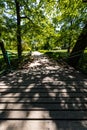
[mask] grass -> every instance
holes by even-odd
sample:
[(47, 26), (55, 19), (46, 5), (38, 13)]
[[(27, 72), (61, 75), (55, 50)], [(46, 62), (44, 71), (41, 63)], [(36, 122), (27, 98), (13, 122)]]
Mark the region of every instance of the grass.
[(51, 58), (55, 59), (53, 60), (58, 60), (60, 58), (67, 59), (68, 55), (67, 50), (40, 50), (41, 53), (43, 53)]
[[(8, 51), (8, 55), (10, 60), (11, 68), (14, 69), (19, 69), (19, 66), (21, 69), (22, 66), (30, 60), (32, 60), (30, 58), (29, 51), (24, 51), (20, 62), (18, 59), (17, 52), (14, 50), (8, 50), (7, 53)], [(11, 69), (9, 67), (8, 69), (6, 62), (5, 63), (1, 50), (0, 53), (0, 74), (5, 70)]]
[(68, 55), (67, 50), (48, 50), (50, 51), (44, 50), (46, 51), (39, 51), (45, 54), (51, 58), (55, 59), (53, 60), (58, 60), (60, 58), (67, 59)]
[(49, 52), (67, 52), (67, 50), (65, 49), (61, 50), (40, 50), (38, 51), (44, 53)]

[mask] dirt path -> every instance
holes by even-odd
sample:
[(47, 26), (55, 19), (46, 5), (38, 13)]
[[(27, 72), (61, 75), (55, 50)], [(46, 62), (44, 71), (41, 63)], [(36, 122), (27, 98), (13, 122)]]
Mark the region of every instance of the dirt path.
[(80, 72), (76, 71), (71, 67), (63, 67), (59, 66), (56, 62), (48, 58), (42, 54), (35, 52), (33, 54), (34, 58), (33, 62), (28, 64), (27, 69), (26, 68), (21, 70), (10, 73), (8, 75), (0, 77), (0, 130), (87, 130), (87, 77), (81, 74)]

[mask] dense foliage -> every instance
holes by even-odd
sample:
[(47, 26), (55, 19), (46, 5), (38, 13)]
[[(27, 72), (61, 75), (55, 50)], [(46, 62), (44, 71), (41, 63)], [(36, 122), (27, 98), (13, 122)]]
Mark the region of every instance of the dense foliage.
[(82, 1), (83, 0), (20, 0), (1, 0), (0, 3), (0, 29), (1, 35), (2, 33), (1, 40), (2, 38), (7, 49), (17, 50), (20, 57), (23, 50), (38, 49), (48, 49), (46, 50), (54, 49), (59, 47), (68, 49), (68, 52), (70, 52), (75, 44), (78, 38), (81, 33), (87, 22), (87, 3)]
[[(38, 47), (43, 48), (48, 48), (48, 49), (55, 46), (62, 46), (67, 47), (70, 43), (72, 47), (75, 43), (80, 33), (86, 22), (87, 12), (87, 4), (85, 4), (81, 1), (83, 0), (62, 0), (21, 0), (17, 0), (19, 4), (20, 8), (21, 26), (21, 32), (22, 42), (23, 44), (26, 43), (31, 47), (34, 43), (38, 44)], [(15, 0), (1, 0), (0, 5), (1, 6), (0, 11), (0, 25), (3, 41), (4, 39), (7, 48), (10, 49), (16, 48), (16, 29), (17, 25), (16, 24), (17, 20), (16, 7)]]

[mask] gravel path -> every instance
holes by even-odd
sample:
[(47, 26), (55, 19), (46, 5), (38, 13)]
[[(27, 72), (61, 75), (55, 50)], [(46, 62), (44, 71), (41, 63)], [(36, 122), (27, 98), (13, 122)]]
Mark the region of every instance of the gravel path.
[(33, 59), (32, 63), (28, 63), (27, 68), (18, 70), (19, 71), (12, 72), (0, 78), (0, 130), (87, 130), (87, 77), (79, 72), (80, 71), (76, 71), (71, 67), (60, 66), (58, 63), (38, 52), (34, 52), (32, 55), (34, 56), (34, 61)]

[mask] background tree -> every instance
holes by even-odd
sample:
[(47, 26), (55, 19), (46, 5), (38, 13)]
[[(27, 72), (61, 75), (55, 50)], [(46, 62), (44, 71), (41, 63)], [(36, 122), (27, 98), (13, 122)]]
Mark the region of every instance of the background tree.
[(18, 58), (20, 59), (22, 54), (22, 50), (21, 39), (21, 22), (20, 9), (20, 4), (18, 0), (15, 0), (16, 9), (17, 19), (17, 40), (18, 54)]

